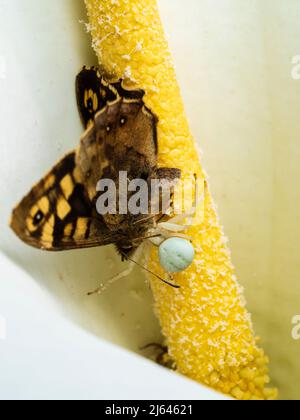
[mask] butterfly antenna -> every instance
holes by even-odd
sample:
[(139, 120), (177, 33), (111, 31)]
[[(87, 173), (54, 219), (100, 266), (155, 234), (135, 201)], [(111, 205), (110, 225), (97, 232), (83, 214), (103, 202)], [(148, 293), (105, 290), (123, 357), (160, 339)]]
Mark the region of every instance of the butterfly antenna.
[(164, 279), (153, 272), (142, 265), (136, 261), (130, 258), (124, 254), (123, 254), (125, 258), (135, 264), (140, 268), (148, 273), (152, 275), (161, 281), (165, 284), (172, 287), (179, 290), (180, 286), (174, 284)]

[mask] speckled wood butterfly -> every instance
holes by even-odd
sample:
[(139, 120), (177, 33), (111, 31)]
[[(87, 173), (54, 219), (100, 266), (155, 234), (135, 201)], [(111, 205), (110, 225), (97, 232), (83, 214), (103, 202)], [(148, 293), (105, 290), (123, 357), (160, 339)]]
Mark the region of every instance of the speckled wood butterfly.
[(83, 68), (76, 80), (76, 92), (79, 111), (85, 129), (78, 148), (63, 158), (29, 193), (14, 210), (12, 215), (11, 226), (20, 239), (31, 246), (49, 251), (55, 251), (94, 247), (111, 244), (115, 244), (124, 259), (129, 258), (149, 234), (150, 229), (162, 215), (145, 218), (143, 215), (119, 214), (103, 216), (98, 213), (95, 206), (99, 193), (95, 188), (100, 179), (107, 178), (117, 181), (121, 171), (127, 171), (129, 179), (140, 178), (147, 181), (161, 178), (176, 182), (181, 176), (179, 169), (157, 168), (158, 145), (157, 140), (157, 118), (146, 106), (143, 100), (144, 91), (125, 89), (121, 80), (116, 83), (108, 83), (100, 74), (96, 68)]

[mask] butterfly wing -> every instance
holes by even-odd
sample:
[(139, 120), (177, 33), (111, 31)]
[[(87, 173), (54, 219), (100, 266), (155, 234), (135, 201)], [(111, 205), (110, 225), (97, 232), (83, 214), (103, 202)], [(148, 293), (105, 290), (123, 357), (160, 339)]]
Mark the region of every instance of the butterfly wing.
[(47, 176), (38, 183), (14, 210), (12, 215), (11, 226), (15, 233), (26, 243), (34, 247), (51, 251), (93, 247), (113, 243), (114, 239), (99, 216), (95, 214), (95, 211), (90, 201), (75, 163), (75, 152), (69, 154), (58, 163)]
[(157, 166), (157, 118), (145, 105), (143, 101), (144, 92), (140, 90), (126, 90), (121, 81), (109, 85), (97, 70), (84, 68), (77, 78), (76, 85), (78, 106), (83, 123), (87, 128), (81, 139), (78, 150), (68, 155), (57, 164), (49, 174), (36, 185), (13, 212), (11, 226), (14, 231), (24, 242), (35, 247), (52, 251), (91, 247), (110, 244), (118, 242), (116, 230), (110, 225), (120, 226), (121, 220), (118, 214), (111, 224), (96, 212), (97, 184), (103, 177), (118, 181), (120, 171), (126, 171), (129, 179), (141, 178), (147, 180), (152, 176)]
[(129, 99), (142, 99), (144, 95), (144, 91), (140, 90), (132, 90), (124, 89), (122, 80), (115, 83), (108, 83), (100, 74), (99, 70), (95, 67), (89, 68), (84, 67), (78, 75), (76, 79), (76, 94), (79, 113), (84, 127), (87, 128), (94, 120), (95, 115), (106, 106), (108, 102), (112, 102), (121, 97)]
[(109, 104), (102, 110), (96, 114), (93, 125), (86, 131), (82, 137), (76, 158), (76, 162), (81, 174), (81, 178), (85, 180), (90, 200), (94, 200), (96, 193), (96, 187), (99, 181), (104, 178), (108, 178), (118, 182), (120, 171), (126, 171), (129, 179), (133, 179), (138, 178), (147, 180), (157, 165), (157, 119), (145, 106), (142, 99), (127, 99), (121, 98)]

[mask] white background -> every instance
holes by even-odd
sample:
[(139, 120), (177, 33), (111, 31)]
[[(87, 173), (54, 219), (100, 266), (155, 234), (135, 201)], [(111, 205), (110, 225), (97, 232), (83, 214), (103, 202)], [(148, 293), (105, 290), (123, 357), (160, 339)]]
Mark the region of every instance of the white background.
[[(291, 339), (291, 319), (300, 312), (299, 247), (300, 226), (298, 218), (300, 208), (299, 191), (299, 136), (300, 82), (291, 78), (292, 57), (300, 53), (300, 2), (294, 0), (159, 0), (163, 21), (168, 33), (191, 126), (203, 152), (203, 163), (209, 174), (212, 188), (230, 244), (240, 281), (244, 286), (257, 331), (272, 359), (272, 375), (284, 396), (299, 398), (300, 363), (298, 358), (300, 343)], [(19, 348), (19, 366), (15, 372), (11, 361), (11, 396), (16, 390), (16, 373), (28, 366), (36, 366), (34, 353), (24, 352), (23, 340), (9, 341), (17, 325), (28, 337), (28, 348), (39, 348), (41, 339), (34, 318), (53, 321), (50, 328), (55, 332), (62, 325), (71, 336), (76, 360), (87, 359), (86, 347), (78, 347), (79, 340), (92, 340), (96, 347), (106, 348), (97, 336), (136, 352), (143, 344), (160, 339), (159, 327), (153, 314), (151, 295), (138, 269), (131, 278), (114, 286), (101, 297), (87, 298), (84, 294), (121, 269), (121, 265), (110, 248), (55, 255), (44, 254), (26, 247), (15, 238), (7, 227), (11, 209), (36, 180), (65, 152), (76, 147), (81, 130), (75, 104), (74, 77), (82, 65), (96, 63), (80, 21), (86, 17), (81, 0), (0, 0), (0, 140), (1, 144), (0, 179), (1, 206), (0, 211), (0, 249), (25, 271), (39, 290), (37, 298), (30, 288), (20, 296), (14, 274), (4, 271), (5, 262), (0, 264), (0, 314), (9, 310), (8, 336), (4, 346), (0, 341), (0, 352), (16, 357), (14, 351)], [(55, 359), (48, 358), (58, 341), (46, 334), (42, 336), (45, 359), (40, 358), (38, 368), (46, 376), (52, 372)], [(32, 396), (39, 395), (39, 381), (23, 375), (18, 386), (19, 395), (28, 396), (28, 380)], [(95, 371), (80, 369), (86, 393), (96, 379), (104, 381), (96, 367)], [(25, 326), (20, 308), (23, 302), (36, 310), (29, 314)], [(5, 305), (8, 287), (15, 289), (15, 298)], [(65, 381), (70, 380), (62, 362), (60, 371), (54, 370)], [(87, 357), (95, 365), (96, 351)], [(0, 392), (6, 378), (1, 373)], [(55, 392), (50, 380), (48, 392)]]

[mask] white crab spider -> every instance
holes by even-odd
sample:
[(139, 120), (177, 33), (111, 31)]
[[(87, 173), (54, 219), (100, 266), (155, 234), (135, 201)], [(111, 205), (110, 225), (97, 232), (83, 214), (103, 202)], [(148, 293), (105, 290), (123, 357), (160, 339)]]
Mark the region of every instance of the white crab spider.
[[(193, 261), (194, 257), (194, 249), (191, 243), (191, 238), (184, 234), (180, 233), (186, 231), (190, 224), (181, 225), (177, 223), (188, 218), (193, 219), (192, 215), (179, 215), (181, 216), (176, 216), (167, 222), (159, 222), (154, 228), (149, 231), (150, 238), (143, 244), (138, 249), (135, 254), (133, 259), (129, 260), (129, 264), (127, 269), (112, 278), (105, 284), (101, 284), (99, 288), (87, 295), (100, 294), (109, 288), (113, 284), (122, 279), (130, 275), (136, 265), (148, 272), (155, 275), (146, 269), (143, 265), (139, 263), (145, 250), (145, 246), (150, 243), (159, 248), (160, 263), (167, 273), (168, 273), (170, 281), (173, 280), (171, 274), (174, 273), (183, 271), (189, 267)], [(172, 283), (161, 278), (159, 279), (172, 286)], [(193, 211), (196, 211), (196, 207), (193, 207)], [(174, 287), (178, 288), (175, 284)]]

